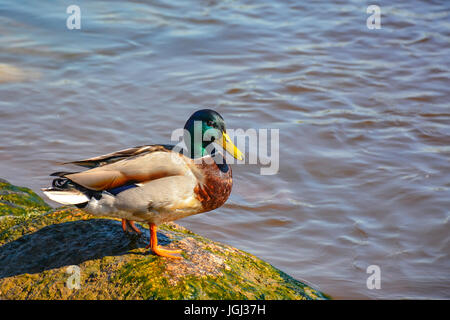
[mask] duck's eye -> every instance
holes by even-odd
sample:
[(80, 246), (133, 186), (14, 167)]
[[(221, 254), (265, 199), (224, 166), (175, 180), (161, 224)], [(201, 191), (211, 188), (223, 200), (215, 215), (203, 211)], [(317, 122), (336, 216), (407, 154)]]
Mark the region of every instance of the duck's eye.
[(207, 122), (207, 126), (212, 127), (214, 127), (214, 125), (213, 121), (209, 120)]

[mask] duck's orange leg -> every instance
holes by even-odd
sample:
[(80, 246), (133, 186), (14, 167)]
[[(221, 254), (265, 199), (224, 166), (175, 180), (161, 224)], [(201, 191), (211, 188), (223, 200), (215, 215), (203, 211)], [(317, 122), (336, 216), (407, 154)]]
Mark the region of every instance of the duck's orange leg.
[(128, 224), (130, 226), (132, 230), (136, 232), (136, 233), (140, 235), (141, 233), (141, 231), (135, 226), (134, 221), (129, 220), (125, 219), (122, 219), (122, 228), (124, 232), (127, 232), (128, 228)]
[(128, 220), (128, 222), (132, 230), (134, 230), (136, 233), (141, 234), (141, 232), (135, 225), (134, 221), (132, 221)]
[(180, 250), (170, 250), (161, 248), (158, 244), (157, 235), (157, 227), (155, 224), (151, 223), (149, 224), (150, 234), (150, 241), (146, 248), (151, 248), (154, 254), (165, 257), (177, 259), (181, 259), (183, 257), (172, 255), (175, 254), (183, 252)]

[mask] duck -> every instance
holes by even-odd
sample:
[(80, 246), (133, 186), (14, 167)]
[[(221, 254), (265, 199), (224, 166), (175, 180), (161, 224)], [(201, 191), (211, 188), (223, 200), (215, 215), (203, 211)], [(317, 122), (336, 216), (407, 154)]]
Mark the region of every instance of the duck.
[[(239, 160), (245, 159), (242, 152), (235, 146), (226, 131), (225, 121), (219, 113), (211, 109), (202, 109), (193, 113), (186, 122), (183, 131), (183, 145), (153, 144), (134, 147), (86, 159), (62, 163), (88, 168), (77, 172), (56, 172), (51, 174), (54, 178), (51, 186), (41, 190), (51, 200), (66, 205), (74, 205), (92, 215), (121, 219), (124, 232), (130, 228), (131, 232), (142, 233), (133, 222), (138, 222), (149, 225), (150, 240), (146, 248), (151, 250), (155, 255), (170, 258), (181, 259), (181, 250), (170, 250), (158, 245), (157, 228), (162, 224), (196, 214), (208, 212), (221, 207), (229, 198), (233, 183), (231, 167), (226, 163), (226, 153)], [(223, 150), (217, 149), (217, 144)]]

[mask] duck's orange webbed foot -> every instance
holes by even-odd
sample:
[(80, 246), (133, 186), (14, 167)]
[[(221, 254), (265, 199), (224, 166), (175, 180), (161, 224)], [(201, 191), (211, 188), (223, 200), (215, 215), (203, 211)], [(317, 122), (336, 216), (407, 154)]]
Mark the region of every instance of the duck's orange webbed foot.
[(135, 232), (139, 235), (142, 233), (136, 226), (134, 222), (134, 221), (129, 220), (125, 219), (122, 219), (122, 228), (125, 233), (128, 231), (128, 226)]
[(151, 248), (152, 252), (157, 255), (160, 256), (176, 259), (183, 259), (181, 258), (183, 257), (174, 255), (174, 254), (178, 254), (182, 252), (182, 250), (173, 250), (165, 249), (161, 247), (158, 245), (157, 236), (157, 226), (154, 224), (149, 224), (150, 234), (150, 243), (145, 247), (148, 248), (146, 249)]

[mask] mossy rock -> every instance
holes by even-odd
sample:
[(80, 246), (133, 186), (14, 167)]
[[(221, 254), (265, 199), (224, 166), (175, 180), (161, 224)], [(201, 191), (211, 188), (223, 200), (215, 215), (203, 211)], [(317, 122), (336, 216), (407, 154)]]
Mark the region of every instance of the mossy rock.
[(35, 193), (30, 189), (23, 187), (18, 187), (11, 184), (5, 180), (0, 179), (0, 217), (3, 216), (13, 215), (16, 216), (24, 215), (34, 213), (39, 213), (46, 212), (52, 208), (47, 204)]
[[(209, 240), (173, 223), (160, 226), (158, 234), (160, 245), (182, 249), (184, 259), (178, 260), (156, 256), (144, 248), (149, 241), (147, 229), (139, 225), (143, 235), (127, 234), (122, 231), (120, 222), (112, 219), (95, 218), (76, 208), (66, 207), (53, 210), (29, 189), (16, 187), (1, 181), (0, 191), (16, 192), (18, 202), (7, 200), (13, 208), (18, 205), (25, 210), (31, 209), (30, 214), (11, 214), (12, 210), (4, 205), (0, 207), (0, 299), (327, 299), (326, 295), (296, 280), (265, 262), (250, 254), (229, 246)], [(70, 279), (75, 279), (78, 273), (79, 277), (79, 289), (71, 285)]]

